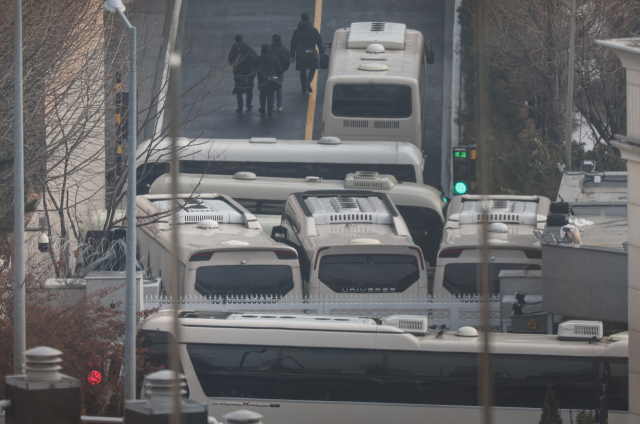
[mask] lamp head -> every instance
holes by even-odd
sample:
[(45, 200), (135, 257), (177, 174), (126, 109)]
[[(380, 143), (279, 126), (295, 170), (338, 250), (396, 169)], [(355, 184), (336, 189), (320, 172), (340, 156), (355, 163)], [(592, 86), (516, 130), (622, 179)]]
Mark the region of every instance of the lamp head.
[(107, 11), (112, 12), (116, 12), (119, 8), (122, 12), (126, 12), (126, 8), (121, 0), (106, 0), (104, 3), (104, 7)]

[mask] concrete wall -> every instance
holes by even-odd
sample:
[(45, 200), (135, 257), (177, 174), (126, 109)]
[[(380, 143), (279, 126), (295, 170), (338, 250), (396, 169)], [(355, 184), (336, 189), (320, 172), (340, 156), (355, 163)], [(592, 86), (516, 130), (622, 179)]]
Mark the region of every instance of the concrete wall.
[(549, 313), (596, 320), (619, 322), (627, 322), (628, 318), (627, 288), (628, 274), (627, 264), (628, 258), (626, 252), (614, 249), (590, 247), (585, 246), (575, 247), (556, 245), (543, 245), (542, 288), (543, 310)]
[(622, 158), (627, 160), (628, 182), (628, 214), (629, 236), (628, 240), (629, 260), (628, 300), (629, 312), (629, 424), (640, 424), (640, 248), (640, 38), (633, 39), (604, 40), (597, 40), (596, 43), (612, 50), (619, 58), (626, 69), (627, 119), (627, 139), (611, 143), (621, 151)]

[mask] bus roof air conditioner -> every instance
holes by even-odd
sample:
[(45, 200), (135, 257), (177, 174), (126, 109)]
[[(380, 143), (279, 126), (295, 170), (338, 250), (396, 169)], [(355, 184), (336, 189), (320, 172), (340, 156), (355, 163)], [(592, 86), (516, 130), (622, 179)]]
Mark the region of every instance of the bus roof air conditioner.
[(347, 48), (352, 49), (365, 49), (372, 44), (377, 44), (381, 45), (388, 50), (403, 50), (405, 45), (405, 39), (406, 25), (398, 23), (374, 22), (360, 22), (351, 24), (349, 35), (347, 43)]

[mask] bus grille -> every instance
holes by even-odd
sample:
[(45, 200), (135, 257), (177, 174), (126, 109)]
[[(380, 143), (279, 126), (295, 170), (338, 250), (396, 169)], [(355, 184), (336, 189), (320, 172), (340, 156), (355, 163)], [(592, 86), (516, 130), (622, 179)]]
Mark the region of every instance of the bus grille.
[(368, 128), (368, 121), (366, 120), (344, 120), (343, 123), (343, 127), (348, 128)]
[(353, 186), (359, 188), (371, 188), (384, 189), (385, 187), (385, 182), (381, 181), (366, 181), (357, 180), (353, 181)]
[(203, 220), (212, 220), (218, 222), (224, 222), (223, 216), (218, 214), (208, 214), (191, 214), (183, 216), (183, 223), (197, 223)]
[(400, 121), (374, 121), (374, 128), (381, 129), (397, 129), (400, 127), (399, 122)]
[(601, 337), (598, 326), (590, 325), (576, 325), (575, 328), (574, 333), (575, 335), (594, 336)]

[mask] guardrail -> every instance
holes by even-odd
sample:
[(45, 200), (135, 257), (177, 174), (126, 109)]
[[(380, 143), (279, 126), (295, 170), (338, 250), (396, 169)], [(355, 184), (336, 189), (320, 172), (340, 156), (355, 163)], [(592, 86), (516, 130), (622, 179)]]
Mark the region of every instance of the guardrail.
[[(171, 297), (146, 296), (144, 302), (145, 309), (173, 309), (176, 304), (183, 310), (232, 312), (275, 313), (353, 316), (360, 316), (378, 318), (393, 315), (413, 315), (428, 316), (429, 325), (445, 325), (454, 331), (463, 326), (480, 327), (482, 297), (478, 296), (410, 296), (345, 294), (339, 295), (312, 297), (299, 297), (293, 296), (277, 297), (208, 297), (192, 296), (182, 297), (175, 304)], [(501, 329), (500, 316), (500, 297), (495, 295), (489, 298), (490, 322), (492, 329), (497, 330)]]

